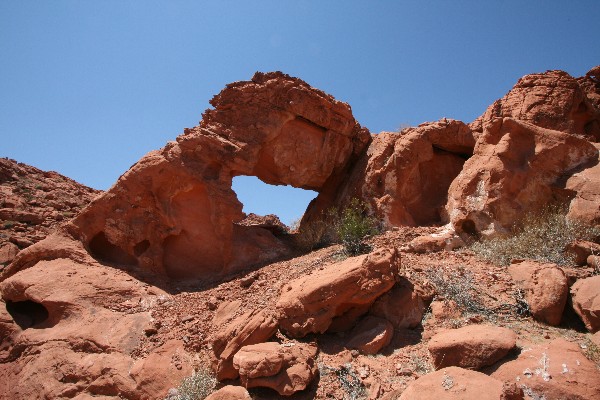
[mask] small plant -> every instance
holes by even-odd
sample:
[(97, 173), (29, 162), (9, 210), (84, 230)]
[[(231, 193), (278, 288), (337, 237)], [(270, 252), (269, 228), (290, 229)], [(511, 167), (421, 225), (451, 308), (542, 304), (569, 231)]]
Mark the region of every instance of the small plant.
[(318, 364), (320, 376), (323, 377), (334, 373), (339, 381), (340, 386), (344, 393), (343, 400), (359, 400), (368, 398), (366, 389), (357, 373), (354, 370), (350, 362), (338, 368), (333, 368), (321, 363)]
[(433, 367), (431, 361), (427, 357), (417, 353), (410, 353), (409, 368), (419, 375), (423, 375), (427, 374), (432, 371), (433, 371)]
[(205, 370), (200, 370), (193, 373), (191, 376), (184, 378), (180, 385), (172, 394), (167, 397), (168, 400), (200, 400), (204, 399), (213, 392), (217, 384), (216, 378), (209, 372)]
[(516, 314), (521, 317), (529, 317), (531, 314), (530, 306), (525, 297), (524, 289), (518, 288), (512, 293), (516, 303), (515, 310)]
[(2, 223), (4, 229), (9, 229), (13, 227), (17, 224), (17, 221), (7, 220), (9, 221), (4, 221), (3, 224)]
[(444, 274), (443, 268), (436, 268), (430, 269), (427, 273), (427, 277), (435, 289), (437, 295), (442, 297), (446, 300), (453, 300), (462, 311), (473, 314), (491, 315), (491, 311), (484, 307), (480, 300), (474, 293), (479, 292), (476, 287), (475, 279), (471, 273), (462, 266), (458, 266), (452, 273)]
[(345, 253), (351, 256), (365, 253), (371, 250), (370, 246), (366, 245), (363, 241), (366, 237), (373, 235), (379, 232), (376, 219), (368, 215), (366, 205), (358, 199), (353, 198), (347, 207), (342, 210), (334, 225), (337, 238), (344, 248)]
[(574, 256), (564, 251), (566, 246), (574, 240), (592, 240), (600, 235), (600, 229), (580, 222), (566, 218), (566, 207), (558, 205), (551, 205), (546, 207), (539, 212), (526, 215), (521, 225), (514, 228), (512, 235), (476, 242), (470, 247), (479, 257), (498, 265), (509, 265), (513, 259), (528, 259), (565, 265), (573, 264)]
[(586, 358), (593, 362), (600, 368), (600, 346), (597, 345), (589, 339), (586, 339), (585, 343), (580, 346), (582, 349)]

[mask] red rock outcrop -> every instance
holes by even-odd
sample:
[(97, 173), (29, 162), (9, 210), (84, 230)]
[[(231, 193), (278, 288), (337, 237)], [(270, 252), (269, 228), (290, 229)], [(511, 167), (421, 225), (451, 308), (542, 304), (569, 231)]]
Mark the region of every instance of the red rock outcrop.
[(400, 262), (397, 250), (381, 249), (367, 255), (349, 258), (341, 262), (329, 265), (323, 269), (297, 279), (284, 286), (277, 304), (279, 315), (280, 328), (293, 337), (302, 337), (309, 333), (323, 333), (336, 324), (343, 330), (352, 326), (360, 315), (366, 313), (375, 300), (384, 293), (391, 289), (395, 282)]
[[(573, 175), (568, 178), (564, 186), (567, 191), (571, 194), (573, 198), (570, 203), (569, 208), (568, 217), (572, 219), (581, 221), (589, 224), (600, 225), (600, 155), (599, 158), (594, 159), (591, 166), (584, 168), (580, 171), (576, 171)], [(600, 144), (594, 143), (595, 147), (600, 150)]]
[(441, 221), (440, 211), (446, 203), (448, 188), (462, 169), (466, 159), (472, 154), (475, 143), (475, 136), (463, 122), (444, 119), (437, 122), (423, 124), (416, 128), (409, 128), (400, 132), (383, 132), (375, 136), (367, 151), (355, 168), (346, 187), (340, 194), (344, 200), (354, 197), (362, 199), (387, 226), (407, 225), (411, 226), (432, 224)]
[(350, 332), (346, 347), (352, 349), (356, 349), (362, 353), (371, 355), (379, 353), (379, 351), (389, 344), (392, 339), (394, 333), (394, 329), (391, 323), (385, 319), (369, 315), (359, 321), (355, 327)]
[(568, 342), (563, 339), (557, 339), (549, 343), (528, 348), (520, 354), (516, 360), (502, 364), (491, 376), (508, 383), (515, 383), (520, 387), (530, 396), (535, 395), (539, 398), (554, 399), (584, 400), (600, 398), (600, 374), (593, 362), (589, 361), (581, 352), (577, 344)]
[(506, 356), (516, 345), (516, 334), (510, 329), (488, 325), (472, 325), (443, 332), (436, 335), (429, 341), (428, 348), (432, 358), (433, 364), (436, 369), (452, 366), (477, 370), (495, 363)]
[(437, 400), (441, 399), (454, 400), (514, 400), (523, 399), (522, 392), (513, 388), (504, 386), (502, 382), (479, 372), (469, 370), (457, 367), (447, 367), (424, 376), (411, 383), (398, 399), (403, 400)]
[(3, 281), (0, 285), (1, 296), (0, 334), (0, 398), (12, 399), (31, 398), (49, 398), (102, 395), (107, 396), (123, 395), (129, 398), (150, 399), (159, 394), (164, 395), (170, 387), (176, 386), (183, 377), (191, 373), (191, 359), (183, 349), (183, 342), (172, 342), (151, 354), (148, 358), (135, 359), (130, 355), (144, 337), (144, 329), (151, 323), (151, 316), (146, 307), (166, 295), (163, 291), (134, 280), (124, 272), (103, 267), (79, 264), (67, 259), (56, 259), (51, 261), (43, 261)]
[(525, 299), (528, 303), (531, 314), (537, 320), (555, 326), (559, 325), (561, 321), (569, 292), (567, 276), (564, 272), (554, 264), (542, 264), (531, 261), (524, 261), (522, 262), (514, 263), (509, 266), (508, 270), (513, 279), (524, 292)]
[(55, 172), (42, 171), (37, 168), (6, 158), (0, 158), (0, 271), (6, 265), (10, 264), (15, 257), (18, 251), (31, 245), (45, 238), (54, 228), (75, 215), (93, 199), (100, 191), (89, 188)]
[(378, 298), (370, 309), (369, 314), (383, 318), (389, 321), (395, 329), (399, 329), (414, 328), (421, 324), (422, 317), (432, 299), (432, 295), (424, 290), (414, 285), (407, 279), (403, 277), (399, 277), (397, 282), (392, 289)]
[(598, 91), (596, 87), (598, 74), (593, 69), (585, 77), (578, 79), (573, 78), (567, 72), (557, 70), (527, 75), (521, 78), (511, 90), (502, 98), (493, 103), (482, 116), (469, 125), (476, 131), (482, 132), (488, 123), (499, 117), (517, 119), (540, 127), (582, 136), (593, 141), (600, 141), (600, 107), (597, 99)]
[(593, 333), (600, 330), (600, 276), (594, 276), (584, 279), (580, 279), (571, 287), (571, 291), (573, 307), (577, 314), (580, 316), (588, 330)]
[(254, 345), (244, 346), (234, 357), (233, 362), (234, 366), (239, 372), (241, 384), (248, 388), (257, 387), (268, 387), (277, 391), (280, 395), (288, 396), (298, 391), (304, 390), (317, 375), (316, 357), (318, 352), (316, 345), (294, 342), (289, 342), (282, 344), (275, 342), (267, 342)]
[(227, 385), (208, 396), (205, 400), (250, 400), (252, 399), (250, 395), (246, 389), (240, 386)]
[(598, 150), (588, 141), (566, 133), (541, 128), (521, 121), (508, 118), (500, 118), (492, 121), (484, 127), (484, 131), (478, 140), (472, 157), (465, 163), (462, 171), (450, 186), (446, 208), (446, 218), (453, 226), (458, 233), (470, 235), (487, 236), (508, 231), (525, 213), (542, 207), (554, 199), (561, 199), (560, 179), (592, 161), (598, 158)]

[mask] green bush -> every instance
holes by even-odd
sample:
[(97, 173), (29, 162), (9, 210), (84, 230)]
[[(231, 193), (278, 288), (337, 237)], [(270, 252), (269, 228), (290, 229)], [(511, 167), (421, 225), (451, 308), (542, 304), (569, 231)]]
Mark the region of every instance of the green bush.
[(377, 234), (379, 231), (376, 219), (368, 215), (366, 205), (354, 197), (347, 207), (342, 210), (335, 220), (334, 227), (337, 238), (344, 248), (345, 253), (351, 256), (365, 253), (370, 251), (370, 247), (363, 242), (367, 236)]
[(574, 240), (593, 240), (600, 235), (599, 229), (578, 221), (566, 219), (566, 210), (565, 206), (552, 205), (546, 207), (539, 212), (526, 215), (520, 226), (514, 228), (512, 234), (508, 236), (479, 241), (471, 245), (471, 249), (481, 258), (498, 265), (509, 265), (513, 259), (530, 259), (542, 262), (549, 262), (561, 265), (573, 265), (574, 255), (565, 252), (565, 247)]

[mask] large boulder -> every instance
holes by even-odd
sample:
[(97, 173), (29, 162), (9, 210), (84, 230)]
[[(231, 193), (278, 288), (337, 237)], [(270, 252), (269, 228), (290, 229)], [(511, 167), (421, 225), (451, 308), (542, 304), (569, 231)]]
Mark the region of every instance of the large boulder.
[(440, 212), (447, 200), (448, 187), (462, 169), (466, 159), (472, 154), (475, 143), (475, 138), (470, 129), (460, 121), (444, 119), (436, 122), (423, 124), (415, 128), (409, 128), (400, 132), (383, 132), (375, 136), (366, 153), (359, 162), (342, 193), (343, 200), (358, 197), (368, 204), (374, 213), (388, 226), (410, 225), (410, 226), (431, 224), (440, 222), (441, 218)]
[(523, 399), (523, 395), (519, 390), (509, 386), (505, 387), (502, 382), (479, 372), (469, 370), (457, 367), (447, 367), (424, 376), (409, 384), (398, 400), (514, 400)]
[(583, 136), (594, 141), (600, 140), (600, 112), (596, 86), (598, 74), (591, 71), (584, 78), (575, 79), (564, 71), (554, 70), (541, 73), (537, 73), (524, 76), (516, 84), (506, 95), (489, 106), (485, 113), (470, 125), (475, 131), (482, 131), (487, 123), (498, 117), (508, 117), (522, 121), (545, 128)]
[(318, 350), (315, 345), (295, 342), (289, 342), (282, 344), (275, 342), (267, 342), (254, 345), (245, 346), (233, 357), (233, 365), (239, 372), (241, 382), (246, 388), (259, 387), (267, 387), (277, 391), (280, 395), (288, 396), (298, 391), (304, 390), (316, 376), (318, 371), (316, 360)]
[(476, 144), (473, 156), (465, 162), (463, 170), (450, 186), (446, 208), (446, 218), (458, 233), (465, 235), (489, 237), (501, 233), (508, 233), (515, 223), (525, 214), (541, 208), (552, 199), (563, 199), (562, 180), (578, 168), (585, 166), (598, 158), (598, 150), (588, 141), (566, 133), (546, 129), (521, 121), (509, 118), (496, 118), (486, 125)]
[(184, 350), (182, 342), (172, 341), (153, 351), (148, 356), (134, 359), (131, 355), (145, 337), (144, 330), (151, 324), (151, 314), (142, 304), (152, 304), (167, 294), (160, 289), (136, 280), (124, 272), (97, 265), (80, 264), (68, 259), (60, 258), (41, 262), (17, 273), (0, 283), (3, 311), (0, 315), (0, 391), (7, 399), (109, 396), (147, 399), (166, 395), (168, 389), (177, 384), (192, 371), (191, 356)]
[[(568, 217), (572, 219), (595, 225), (600, 225), (600, 155), (588, 168), (584, 168), (570, 176), (565, 184), (565, 189), (572, 194), (573, 198), (570, 203), (569, 208)], [(596, 143), (593, 145), (600, 150), (600, 144)]]
[(279, 311), (279, 318), (280, 328), (293, 337), (302, 337), (309, 333), (322, 333), (328, 330), (334, 322), (340, 325), (353, 324), (357, 317), (366, 312), (376, 299), (384, 293), (391, 289), (395, 282), (399, 267), (400, 259), (397, 250), (380, 249), (367, 255), (349, 258), (341, 262), (328, 265), (305, 276), (292, 281), (285, 285), (276, 306)]
[(571, 287), (571, 291), (573, 307), (577, 314), (580, 316), (588, 330), (593, 333), (600, 330), (600, 275), (579, 280)]
[(264, 342), (271, 338), (276, 332), (278, 327), (276, 318), (271, 313), (266, 310), (250, 310), (234, 318), (227, 323), (223, 323), (218, 312), (213, 324), (214, 335), (211, 341), (211, 345), (214, 357), (212, 366), (218, 380), (230, 379), (234, 379), (238, 377), (238, 370), (234, 367), (233, 360), (236, 353), (243, 347)]
[(560, 324), (567, 299), (569, 290), (567, 277), (563, 270), (559, 268), (554, 264), (548, 263), (544, 264), (531, 261), (524, 261), (511, 264), (507, 269), (512, 278), (523, 292), (531, 313), (536, 320), (555, 326)]
[(501, 365), (491, 376), (508, 383), (515, 383), (525, 391), (529, 396), (551, 400), (557, 399), (584, 400), (600, 398), (600, 373), (594, 364), (582, 354), (578, 345), (562, 339), (557, 339), (552, 342), (525, 348), (516, 360), (510, 361)]
[(439, 333), (432, 337), (428, 344), (428, 348), (432, 358), (433, 364), (436, 369), (452, 366), (477, 370), (495, 363), (506, 356), (516, 345), (516, 334), (511, 329), (487, 325), (472, 325)]

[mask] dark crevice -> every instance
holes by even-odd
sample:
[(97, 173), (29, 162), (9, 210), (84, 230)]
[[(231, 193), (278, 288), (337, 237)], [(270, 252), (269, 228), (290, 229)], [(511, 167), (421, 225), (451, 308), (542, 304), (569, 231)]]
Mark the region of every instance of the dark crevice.
[(42, 304), (29, 300), (13, 302), (14, 301), (6, 300), (6, 309), (13, 319), (16, 324), (23, 330), (30, 328), (39, 328), (41, 324), (48, 320), (49, 314), (47, 309)]
[(441, 153), (445, 153), (457, 156), (465, 160), (465, 161), (469, 159), (473, 154), (472, 152), (460, 152), (450, 151), (441, 147), (432, 144), (432, 149), (433, 147), (434, 152)]

